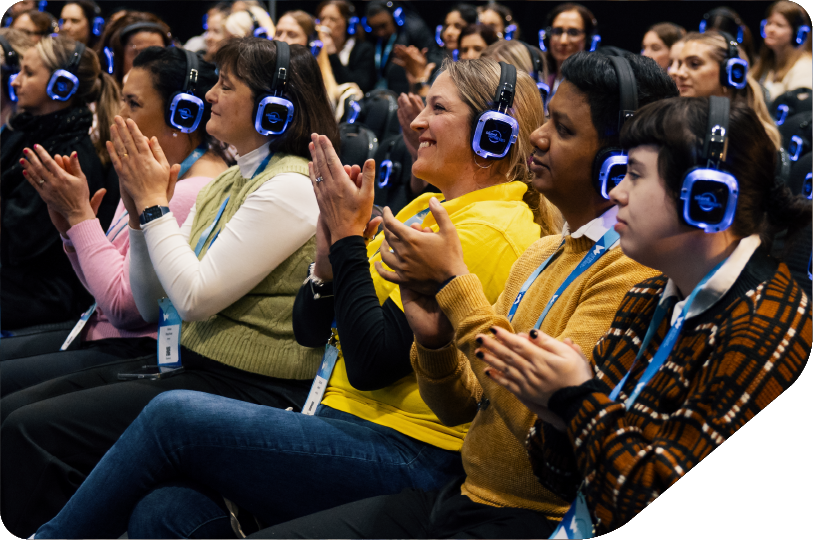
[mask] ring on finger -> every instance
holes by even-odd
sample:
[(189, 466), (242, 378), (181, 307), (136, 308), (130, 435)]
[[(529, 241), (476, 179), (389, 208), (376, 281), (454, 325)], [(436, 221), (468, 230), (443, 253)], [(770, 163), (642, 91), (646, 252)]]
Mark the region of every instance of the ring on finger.
[(318, 176), (314, 181), (318, 183), (323, 181), (323, 177), (322, 176)]
[(45, 184), (45, 180), (41, 179), (38, 179), (38, 184), (41, 186)]

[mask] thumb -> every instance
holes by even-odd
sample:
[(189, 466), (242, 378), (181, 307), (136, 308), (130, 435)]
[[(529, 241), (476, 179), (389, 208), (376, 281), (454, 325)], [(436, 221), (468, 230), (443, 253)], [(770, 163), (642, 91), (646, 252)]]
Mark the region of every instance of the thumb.
[(383, 217), (379, 216), (369, 221), (362, 236), (367, 240), (372, 240), (375, 236), (378, 229), (380, 225), (383, 221)]
[(443, 235), (450, 234), (457, 235), (457, 232), (448, 214), (436, 197), (431, 197), (429, 203), (429, 207), (431, 212), (434, 217), (439, 229), (439, 233)]
[(93, 211), (97, 216), (99, 208), (104, 196), (107, 191), (105, 188), (101, 188), (94, 193), (90, 200), (90, 204)]
[(364, 162), (361, 174), (361, 193), (367, 197), (372, 201), (374, 197), (374, 191), (376, 167), (375, 160), (369, 159)]

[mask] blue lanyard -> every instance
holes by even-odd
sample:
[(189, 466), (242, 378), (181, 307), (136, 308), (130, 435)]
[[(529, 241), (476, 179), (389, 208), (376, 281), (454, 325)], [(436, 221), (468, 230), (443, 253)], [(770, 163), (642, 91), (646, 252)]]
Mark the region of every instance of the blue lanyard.
[(260, 164), (257, 168), (252, 176), (252, 179), (256, 178), (260, 173), (264, 171), (267, 166), (274, 155), (274, 152), (269, 152), (269, 153)]
[[(604, 255), (619, 238), (619, 234), (610, 228), (593, 246), (579, 263), (558, 288), (549, 300), (533, 328), (539, 329), (542, 323), (552, 307), (566, 289), (571, 284)], [(550, 256), (526, 279), (509, 311), (507, 316), (508, 320), (512, 320), (522, 299), (534, 282), (559, 252), (565, 241), (563, 239), (556, 251)]]
[(202, 144), (202, 145), (196, 148), (190, 155), (185, 158), (181, 164), (181, 168), (177, 178), (182, 178), (195, 163), (206, 153), (207, 149), (206, 145)]
[(381, 75), (383, 76), (383, 71), (386, 65), (397, 38), (397, 33), (393, 33), (384, 49), (382, 58), (382, 49), (380, 40), (377, 42), (375, 52), (375, 64)]
[(113, 242), (115, 239), (128, 224), (128, 223), (123, 224), (115, 233), (111, 238), (110, 235), (111, 232), (124, 218), (128, 216), (128, 212), (126, 211), (114, 224), (110, 226), (106, 234), (110, 242)]
[[(629, 411), (642, 390), (657, 372), (669, 356), (675, 345), (692, 303), (702, 287), (720, 268), (724, 264), (725, 260), (714, 267), (701, 281), (692, 292), (683, 306), (681, 314), (672, 324), (670, 329), (641, 378), (627, 399), (624, 403), (625, 408)], [(661, 301), (657, 307), (655, 313), (636, 357), (629, 371), (616, 386), (609, 396), (611, 400), (615, 401), (633, 369), (643, 354), (648, 345), (669, 310)]]

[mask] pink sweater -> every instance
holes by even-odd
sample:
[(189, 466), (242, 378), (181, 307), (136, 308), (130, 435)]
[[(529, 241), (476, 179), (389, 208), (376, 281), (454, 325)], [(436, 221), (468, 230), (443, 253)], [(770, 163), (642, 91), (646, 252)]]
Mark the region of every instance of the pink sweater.
[[(67, 234), (75, 249), (74, 253), (66, 252), (79, 279), (97, 302), (96, 310), (89, 320), (83, 332), (83, 342), (109, 338), (144, 337), (157, 337), (156, 325), (147, 323), (141, 318), (133, 298), (129, 277), (129, 247), (128, 218), (124, 217), (125, 209), (120, 201), (107, 238), (97, 219), (85, 221), (69, 229)], [(178, 182), (169, 206), (179, 225), (182, 225), (195, 202), (199, 190), (213, 179), (206, 177), (194, 177)]]

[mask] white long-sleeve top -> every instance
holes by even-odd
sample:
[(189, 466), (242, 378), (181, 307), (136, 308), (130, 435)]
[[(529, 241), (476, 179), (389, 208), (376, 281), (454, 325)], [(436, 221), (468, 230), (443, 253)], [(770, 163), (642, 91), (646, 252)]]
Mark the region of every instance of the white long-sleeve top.
[[(169, 297), (183, 321), (205, 320), (229, 306), (257, 286), (264, 278), (315, 234), (319, 210), (310, 180), (307, 176), (296, 173), (284, 173), (271, 178), (250, 195), (222, 230), (200, 262), (188, 242), (196, 214), (194, 205), (181, 228), (170, 213), (149, 223), (140, 230), (130, 229), (130, 279), (134, 298), (140, 314), (147, 322), (156, 322), (159, 316), (158, 299)], [(268, 144), (238, 159), (241, 173), (246, 179), (251, 177), (268, 152)]]

